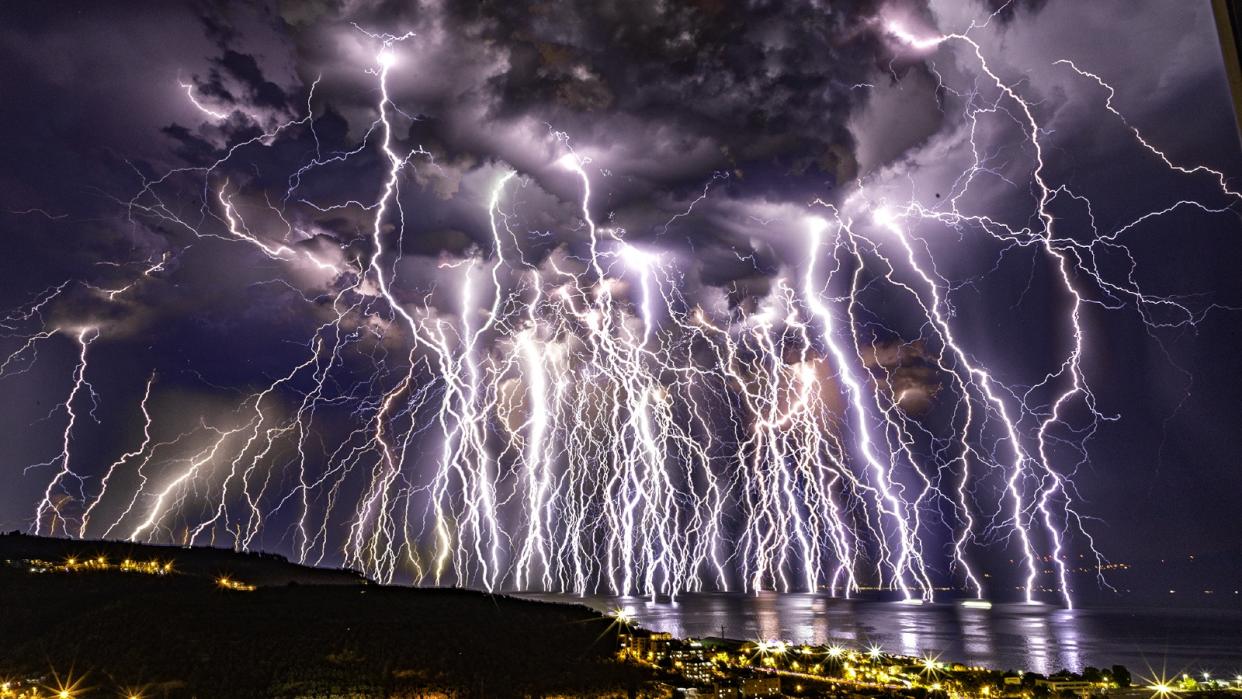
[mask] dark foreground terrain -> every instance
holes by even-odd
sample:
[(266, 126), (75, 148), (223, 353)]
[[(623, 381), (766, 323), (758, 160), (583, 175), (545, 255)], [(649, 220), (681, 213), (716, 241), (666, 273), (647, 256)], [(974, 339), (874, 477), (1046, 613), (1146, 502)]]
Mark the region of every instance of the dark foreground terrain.
[[(614, 661), (618, 632), (612, 620), (584, 607), (536, 602), (450, 589), (414, 589), (371, 585), (350, 572), (312, 570), (269, 556), (248, 556), (225, 551), (134, 546), (120, 543), (60, 541), (6, 534), (0, 537), (0, 680), (45, 687), (41, 696), (54, 696), (62, 684), (78, 682), (73, 697), (371, 697), (440, 696), (470, 697), (627, 695), (647, 680), (643, 670)], [(121, 561), (173, 563), (168, 574), (120, 569)]]

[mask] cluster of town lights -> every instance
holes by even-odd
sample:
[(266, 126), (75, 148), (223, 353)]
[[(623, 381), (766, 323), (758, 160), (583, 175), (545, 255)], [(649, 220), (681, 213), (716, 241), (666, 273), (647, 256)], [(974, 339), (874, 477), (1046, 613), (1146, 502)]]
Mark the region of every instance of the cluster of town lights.
[(32, 573), (47, 573), (52, 572), (61, 573), (115, 571), (153, 575), (167, 575), (173, 571), (173, 562), (154, 560), (139, 561), (131, 559), (125, 559), (115, 565), (104, 556), (82, 558), (69, 556), (62, 562), (56, 562), (39, 559), (27, 559), (23, 562)]
[[(78, 699), (87, 695), (88, 688), (83, 685), (84, 677), (73, 678), (69, 677), (63, 679), (53, 673), (53, 683), (49, 685), (37, 680), (18, 681), (14, 680), (0, 681), (0, 699)], [(142, 692), (131, 689), (124, 689), (115, 694), (123, 699), (144, 699)]]
[[(784, 677), (800, 682), (808, 680), (842, 686), (895, 690), (922, 689), (946, 693), (952, 699), (1000, 696), (1033, 697), (1030, 674), (1003, 673), (980, 666), (943, 662), (938, 655), (907, 656), (887, 653), (878, 643), (856, 650), (832, 642), (826, 645), (795, 644), (778, 639), (760, 639), (747, 642), (676, 640), (669, 634), (635, 629), (633, 614), (617, 608), (611, 616), (624, 627), (620, 656), (648, 665), (668, 669), (697, 684), (762, 677)], [(1224, 690), (1242, 692), (1242, 673), (1232, 680), (1213, 679), (1210, 672), (1203, 671), (1199, 680), (1187, 673), (1172, 679), (1157, 677), (1142, 680), (1135, 688), (1150, 691), (1152, 699), (1174, 699), (1185, 694)], [(1047, 677), (1034, 675), (1035, 688), (1044, 687), (1055, 697), (1067, 692), (1099, 694), (1129, 686), (1129, 672), (1115, 669), (1093, 676), (1060, 673)], [(741, 675), (732, 674), (731, 669), (741, 671)]]
[(217, 586), (223, 589), (235, 591), (253, 591), (257, 589), (255, 585), (236, 580), (227, 576), (221, 576), (216, 579)]
[[(10, 681), (0, 682), (0, 699), (77, 699), (83, 696), (83, 692), (76, 683), (68, 686), (59, 686), (52, 688), (34, 685), (26, 686)], [(124, 699), (143, 699), (143, 695), (133, 691), (125, 691), (118, 695)]]

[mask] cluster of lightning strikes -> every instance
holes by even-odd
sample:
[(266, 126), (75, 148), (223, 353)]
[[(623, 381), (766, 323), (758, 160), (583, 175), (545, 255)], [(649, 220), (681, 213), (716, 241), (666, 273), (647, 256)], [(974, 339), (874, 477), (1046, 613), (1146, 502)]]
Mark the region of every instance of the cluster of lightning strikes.
[[(977, 66), (979, 79), (961, 98), (974, 160), (938, 203), (875, 201), (862, 181), (843, 200), (810, 202), (788, 229), (806, 255), (788, 262), (765, 297), (748, 310), (715, 311), (689, 301), (676, 261), (593, 219), (590, 163), (567, 147), (557, 164), (578, 189), (579, 220), (565, 224), (581, 242), (581, 254), (552, 255), (537, 265), (511, 201), (528, 180), (513, 173), (498, 178), (485, 205), (491, 246), (438, 270), (456, 283), (455, 310), (405, 293), (398, 263), (407, 212), (399, 195), (409, 169), (434, 165), (425, 150), (398, 147), (397, 123), (407, 118), (388, 94), (405, 36), (366, 34), (379, 51), (374, 65), (363, 68), (377, 83), (376, 119), (355, 151), (316, 155), (290, 177), (288, 195), (262, 218), (286, 226), (276, 235), (258, 228), (254, 202), (217, 170), (292, 133), (315, 134), (310, 112), (229, 149), (212, 167), (178, 170), (151, 181), (127, 204), (131, 217), (246, 246), (274, 262), (316, 270), (334, 280), (313, 304), (324, 319), (289, 370), (243, 398), (224, 418), (202, 418), (194, 430), (162, 436), (150, 405), (161, 378), (151, 373), (141, 398), (141, 437), (103, 470), (83, 468), (96, 457), (73, 451), (75, 431), (97, 416), (90, 355), (107, 341), (107, 326), (57, 327), (51, 309), (78, 281), (50, 287), (2, 320), (13, 349), (0, 363), (0, 378), (29, 371), (44, 343), (69, 340), (78, 348), (69, 393), (56, 410), (66, 419), (58, 453), (26, 473), (51, 473), (32, 517), (34, 533), (254, 547), (285, 546), (303, 563), (350, 565), (381, 581), (589, 593), (667, 595), (703, 590), (823, 591), (845, 596), (880, 587), (918, 602), (949, 586), (988, 596), (982, 551), (1000, 549), (1013, 560), (1027, 601), (1046, 590), (1070, 604), (1070, 545), (1102, 562), (1077, 512), (1072, 473), (1085, 462), (1085, 443), (1103, 419), (1082, 369), (1089, 339), (1084, 306), (1135, 310), (1149, 329), (1196, 323), (1203, 314), (1182, 299), (1149, 295), (1135, 283), (1132, 264), (1120, 278), (1097, 260), (1117, 254), (1134, 263), (1123, 238), (1129, 229), (1184, 206), (1223, 213), (1239, 196), (1214, 169), (1179, 165), (1124, 121), (1103, 78), (1065, 61), (1057, 63), (1100, 88), (1105, 110), (1176, 176), (1207, 179), (1221, 202), (1182, 201), (1109, 231), (1049, 213), (1057, 198), (1091, 206), (1068, 186), (1046, 180), (1044, 130), (1020, 88), (997, 77), (970, 32), (925, 38), (888, 24), (886, 37), (921, 52), (956, 43)], [(1064, 308), (1061, 357), (1050, 372), (1019, 385), (989, 369), (955, 329), (954, 284), (941, 275), (921, 232), (931, 229), (987, 238), (1006, 250), (1027, 249), (1055, 271), (1050, 297)], [(993, 169), (992, 157), (975, 143), (975, 128), (986, 119), (1005, 119), (1032, 160), (1030, 222), (1019, 228), (966, 209), (972, 186)], [(909, 408), (865, 298), (878, 289), (907, 302), (923, 318), (915, 340), (938, 377), (936, 421)], [(368, 221), (369, 255), (329, 258), (297, 245), (294, 206), (320, 212), (351, 209)], [(367, 155), (379, 155), (378, 189), (371, 201), (311, 202), (297, 192), (303, 176)], [(184, 176), (201, 177), (206, 196), (191, 219), (166, 202), (164, 185)], [(127, 285), (89, 290), (112, 303), (124, 303), (135, 288), (165, 269), (166, 256), (137, 263)], [(183, 86), (208, 120), (227, 116), (206, 108)]]

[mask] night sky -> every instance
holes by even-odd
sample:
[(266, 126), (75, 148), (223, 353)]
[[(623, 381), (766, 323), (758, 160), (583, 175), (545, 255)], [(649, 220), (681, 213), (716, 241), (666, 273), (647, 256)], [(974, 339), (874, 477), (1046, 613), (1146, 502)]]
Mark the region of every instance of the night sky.
[[(1238, 219), (1242, 156), (1209, 4), (1152, 0), (752, 2), (314, 2), (256, 4), (8, 2), (0, 10), (0, 266), (0, 390), (0, 528), (99, 538), (129, 503), (132, 516), (107, 535), (126, 538), (153, 508), (166, 508), (138, 538), (172, 542), (224, 511), (195, 541), (230, 546), (262, 510), (264, 523), (245, 545), (335, 565), (383, 454), (350, 456), (379, 425), (403, 452), (387, 506), (427, 531), (426, 501), (443, 440), (437, 405), (444, 395), (433, 352), (414, 346), (385, 296), (446, 323), (488, 323), (488, 271), (497, 260), (491, 188), (513, 172), (496, 209), (504, 214), (503, 317), (524, 318), (531, 290), (513, 269), (589, 269), (582, 180), (563, 165), (571, 153), (591, 183), (590, 217), (616, 241), (659, 255), (660, 280), (678, 310), (701, 308), (720, 323), (743, 327), (807, 269), (805, 217), (857, 212), (861, 239), (871, 241), (854, 322), (866, 392), (891, 392), (905, 419), (942, 434), (953, 419), (952, 377), (934, 366), (935, 332), (909, 294), (884, 279), (878, 255), (903, 260), (874, 221), (875, 211), (895, 212), (947, 297), (948, 323), (971, 358), (1031, 409), (1020, 425), (1026, 450), (1067, 374), (1053, 379), (1072, 342), (1067, 295), (1040, 245), (1001, 241), (968, 223), (932, 219), (958, 205), (962, 213), (1038, 231), (1035, 159), (1020, 104), (1037, 120), (1045, 182), (1060, 193), (1047, 208), (1059, 239), (1084, 244), (1117, 234), (1071, 276), (1084, 301), (1082, 374), (1091, 392), (1070, 398), (1051, 433), (1049, 460), (1066, 479), (1082, 524), (1106, 558), (1121, 561), (1239, 550), (1237, 515), (1242, 479), (1238, 458), (1242, 228)], [(386, 116), (403, 162), (375, 244), (377, 207), (391, 164), (381, 145), (379, 55), (389, 56)], [(309, 510), (340, 502), (311, 547), (296, 524), (301, 482), (323, 478)], [(274, 445), (241, 452), (246, 433), (212, 454), (213, 439), (252, 420), (255, 396), (273, 385), (257, 435)], [(980, 533), (976, 560), (1013, 556), (1014, 538)], [(991, 70), (1022, 102), (997, 89), (966, 42), (917, 43), (966, 30)], [(483, 335), (485, 364), (517, 355), (499, 326)], [(823, 379), (829, 422), (850, 423), (838, 379)], [(849, 274), (839, 269), (823, 291), (842, 319)], [(342, 349), (319, 384), (311, 353), (336, 341)], [(724, 407), (707, 407), (712, 431), (737, 433)], [(115, 461), (119, 464), (86, 529), (80, 520)], [(459, 281), (468, 266), (480, 281), (470, 314)], [(491, 416), (487, 448), (499, 454), (506, 418)], [(851, 262), (847, 253), (825, 249), (817, 274)], [(200, 467), (161, 504), (156, 495), (194, 463)], [(513, 469), (514, 503), (525, 497), (512, 452), (495, 466)], [(1001, 451), (994, 423), (978, 434), (982, 450)], [(498, 378), (499, 405), (528, 384)], [(674, 311), (661, 312), (656, 336), (674, 338)], [(621, 274), (619, 296), (637, 303), (634, 274)], [(318, 386), (313, 419), (291, 421)], [(981, 512), (1001, 481), (980, 478)], [(1078, 534), (1066, 540), (1074, 556), (1089, 549)], [(224, 484), (226, 472), (253, 466), (248, 476)], [(732, 470), (722, 445), (712, 468)], [(914, 462), (934, 449), (916, 438)], [(929, 501), (933, 519), (951, 506)]]

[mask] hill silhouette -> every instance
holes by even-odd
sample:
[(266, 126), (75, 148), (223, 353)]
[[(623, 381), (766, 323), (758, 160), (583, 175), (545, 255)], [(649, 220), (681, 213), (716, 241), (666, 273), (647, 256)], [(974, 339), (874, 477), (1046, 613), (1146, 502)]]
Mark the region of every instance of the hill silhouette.
[[(584, 606), (546, 603), (462, 590), (375, 586), (354, 572), (307, 569), (277, 556), (234, 553), (226, 550), (143, 546), (125, 543), (69, 541), (5, 534), (0, 542), (0, 679), (37, 678), (47, 686), (70, 677), (80, 684), (73, 697), (111, 697), (134, 692), (143, 697), (481, 697), (628, 694), (647, 682), (642, 670), (613, 661), (617, 641), (614, 621)], [(125, 573), (113, 565), (123, 560), (172, 562), (170, 574)], [(64, 567), (66, 559), (92, 560), (108, 560), (109, 568)], [(221, 587), (220, 577), (256, 586), (254, 590)], [(60, 565), (44, 573), (31, 559)]]

